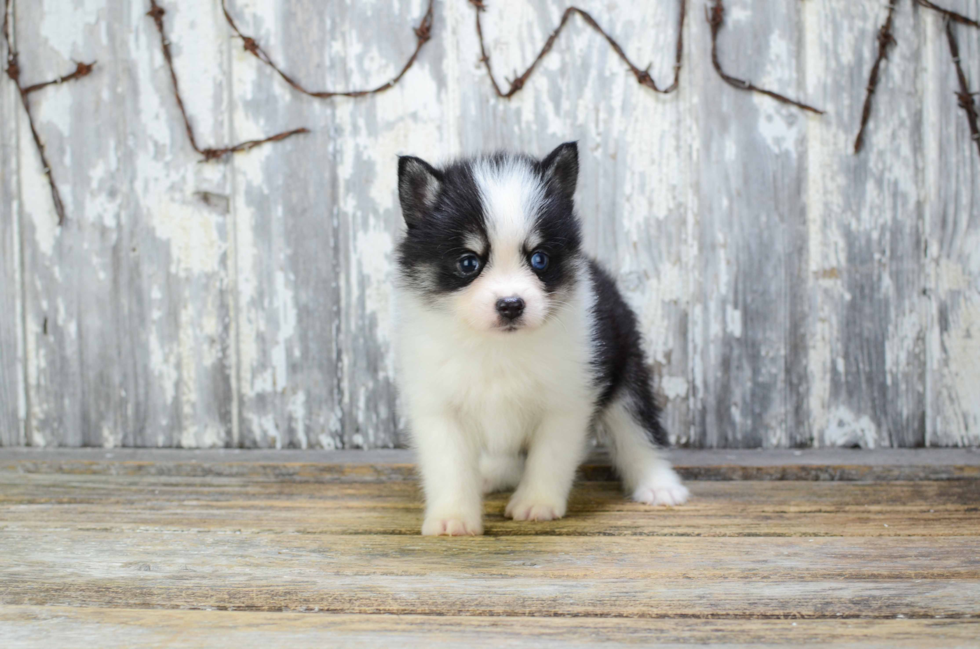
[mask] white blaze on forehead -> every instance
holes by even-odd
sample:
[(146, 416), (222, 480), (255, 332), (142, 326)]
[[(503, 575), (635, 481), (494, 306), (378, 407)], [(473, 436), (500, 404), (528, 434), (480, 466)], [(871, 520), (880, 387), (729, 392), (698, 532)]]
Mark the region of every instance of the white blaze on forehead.
[(544, 188), (529, 162), (519, 159), (508, 159), (503, 161), (481, 160), (473, 165), (474, 178), (483, 207), (490, 250), (490, 258), (487, 266), (472, 283), (454, 297), (455, 308), (461, 319), (477, 329), (485, 331), (499, 328), (503, 324), (496, 308), (497, 300), (506, 297), (519, 297), (526, 303), (520, 322), (521, 326), (532, 328), (542, 325), (548, 316), (548, 298), (541, 281), (526, 263), (524, 248), (540, 239), (534, 231), (535, 220), (544, 196)]
[(535, 219), (544, 198), (544, 188), (528, 161), (520, 159), (507, 159), (502, 161), (480, 160), (474, 166), (474, 179), (479, 190), (484, 209), (488, 232), (493, 252), (499, 250), (517, 251), (532, 234)]

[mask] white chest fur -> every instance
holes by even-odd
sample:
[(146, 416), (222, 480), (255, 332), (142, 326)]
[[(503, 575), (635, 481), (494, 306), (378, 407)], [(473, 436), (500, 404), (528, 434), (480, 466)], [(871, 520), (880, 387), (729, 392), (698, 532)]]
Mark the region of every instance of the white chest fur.
[(410, 295), (401, 296), (398, 304), (399, 314), (398, 358), (401, 393), (411, 427), (428, 416), (453, 416), (468, 435), (484, 448), (509, 447), (522, 444), (544, 415), (557, 411), (590, 411), (597, 397), (591, 374), (591, 334), (592, 320), (587, 289), (576, 294), (548, 324), (532, 331), (486, 333), (468, 330), (465, 324)]

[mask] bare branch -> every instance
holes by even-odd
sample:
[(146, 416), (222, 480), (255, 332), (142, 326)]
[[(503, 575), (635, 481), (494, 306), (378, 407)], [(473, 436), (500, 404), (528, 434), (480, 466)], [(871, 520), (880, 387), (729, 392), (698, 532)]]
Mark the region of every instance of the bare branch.
[(4, 0), (4, 12), (2, 32), (7, 51), (5, 73), (16, 85), (22, 105), (27, 116), (28, 124), (46, 176), (48, 180), (53, 203), (58, 219), (58, 226), (63, 225), (65, 220), (65, 209), (47, 157), (45, 146), (38, 133), (28, 96), (32, 93), (48, 86), (76, 80), (89, 75), (95, 66), (95, 62), (89, 63), (76, 62), (76, 68), (74, 72), (50, 81), (43, 82), (24, 87), (21, 82), (17, 50), (13, 47), (11, 11), (11, 0)]
[(418, 27), (413, 28), (417, 40), (415, 49), (401, 69), (394, 77), (381, 85), (371, 89), (334, 91), (330, 90), (313, 91), (308, 89), (298, 81), (281, 69), (253, 37), (243, 34), (232, 17), (227, 6), (227, 0), (222, 0), (222, 8), (226, 21), (237, 36), (242, 39), (245, 50), (270, 67), (289, 85), (297, 91), (314, 98), (325, 99), (338, 96), (351, 97), (358, 97), (383, 92), (396, 85), (414, 64), (424, 44), (430, 39), (433, 22), (433, 0), (429, 0), (428, 7)]
[(915, 0), (917, 4), (923, 7), (937, 12), (943, 15), (949, 20), (976, 28), (980, 28), (980, 22), (972, 19), (962, 14), (941, 7), (928, 0)]
[(976, 145), (980, 154), (980, 127), (978, 127), (978, 113), (975, 101), (969, 87), (967, 78), (961, 64), (959, 48), (952, 26), (953, 20), (947, 18), (945, 29), (952, 59), (956, 69), (960, 90), (957, 94), (960, 107), (965, 111), (972, 139)]
[(520, 91), (539, 63), (550, 51), (559, 35), (573, 14), (578, 14), (592, 28), (603, 36), (620, 59), (625, 62), (639, 83), (658, 93), (667, 94), (677, 89), (682, 62), (683, 48), (683, 28), (686, 15), (686, 0), (680, 0), (677, 43), (675, 57), (673, 82), (665, 88), (660, 88), (649, 74), (649, 64), (646, 69), (641, 69), (630, 60), (618, 42), (609, 35), (588, 12), (572, 5), (566, 9), (556, 29), (552, 32), (537, 56), (522, 74), (509, 81), (509, 87), (507, 91), (502, 90), (495, 78), (486, 49), (480, 14), (485, 10), (485, 3), (481, 0), (469, 0), (475, 9), (476, 19), (476, 29), (480, 44), (482, 61), (497, 95), (502, 98), (509, 98)]
[(783, 103), (795, 106), (804, 110), (818, 114), (823, 114), (822, 110), (770, 90), (759, 87), (748, 81), (727, 74), (723, 69), (718, 58), (717, 43), (717, 37), (724, 24), (724, 7), (723, 0), (716, 0), (710, 9), (706, 9), (706, 17), (711, 30), (712, 48), (712, 65), (721, 78), (729, 85), (737, 89), (763, 94)]
[(879, 30), (877, 37), (878, 49), (877, 56), (870, 73), (865, 100), (862, 112), (860, 127), (855, 140), (854, 149), (855, 154), (860, 152), (863, 146), (865, 130), (870, 117), (873, 97), (876, 91), (879, 79), (879, 74), (882, 62), (887, 58), (889, 49), (896, 44), (892, 31), (894, 12), (898, 0), (889, 0), (886, 21)]
[(202, 161), (206, 162), (220, 159), (231, 153), (247, 151), (263, 144), (280, 141), (297, 134), (310, 132), (305, 128), (300, 128), (275, 134), (264, 139), (248, 141), (225, 147), (211, 147), (203, 148), (198, 143), (181, 95), (170, 48), (170, 43), (166, 36), (163, 21), (165, 10), (154, 0), (149, 0), (151, 9), (147, 14), (152, 18), (160, 35), (162, 52), (169, 71), (176, 101), (192, 148), (203, 157)]

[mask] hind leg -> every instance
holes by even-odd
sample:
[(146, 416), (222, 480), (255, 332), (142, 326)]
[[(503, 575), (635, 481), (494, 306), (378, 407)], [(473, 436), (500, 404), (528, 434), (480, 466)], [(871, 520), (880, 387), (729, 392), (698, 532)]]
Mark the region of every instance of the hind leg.
[(653, 432), (647, 429), (654, 425), (659, 426), (656, 422), (644, 423), (641, 417), (634, 413), (639, 409), (629, 407), (621, 396), (609, 405), (603, 416), (603, 426), (607, 434), (614, 463), (627, 491), (635, 501), (645, 504), (671, 506), (683, 504), (689, 498), (689, 492), (664, 456), (661, 449), (653, 440)]

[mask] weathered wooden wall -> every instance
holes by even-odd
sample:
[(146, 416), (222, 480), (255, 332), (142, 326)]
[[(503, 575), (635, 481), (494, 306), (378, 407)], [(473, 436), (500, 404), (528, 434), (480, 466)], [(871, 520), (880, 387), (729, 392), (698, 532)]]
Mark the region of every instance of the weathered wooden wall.
[[(140, 0), (14, 0), (15, 22), (23, 80), (29, 84), (71, 70), (73, 60), (98, 60), (92, 76), (30, 96), (66, 206), (67, 222), (60, 227), (13, 83), (0, 82), (0, 445), (375, 447), (396, 444), (401, 427), (392, 377), (390, 302), (393, 248), (402, 227), (395, 194), (396, 153), (412, 153), (436, 161), (461, 153), (510, 147), (543, 154), (564, 140), (579, 139), (583, 162), (578, 201), (589, 247), (612, 268), (642, 318), (672, 434), (678, 443), (696, 446), (963, 445), (980, 443), (980, 159), (954, 92), (958, 88), (940, 15), (900, 0), (895, 17), (896, 46), (883, 68), (864, 153), (852, 150), (885, 2), (730, 0), (718, 51), (727, 71), (826, 109), (821, 117), (724, 85), (710, 64), (710, 33), (700, 0), (689, 2), (680, 90), (662, 97), (638, 85), (605, 41), (576, 18), (520, 93), (508, 101), (496, 98), (479, 59), (472, 6), (463, 0), (436, 3), (433, 37), (399, 86), (370, 98), (317, 100), (298, 94), (233, 40), (218, 2), (161, 1), (187, 108), (202, 144), (210, 147), (306, 125), (312, 133), (214, 163), (200, 165), (184, 134), (147, 2)], [(230, 0), (232, 14), (280, 64), (311, 88), (366, 87), (392, 77), (412, 50), (425, 0), (338, 2)], [(678, 2), (580, 1), (663, 86), (672, 74)], [(560, 18), (565, 3), (488, 1), (482, 25), (498, 76), (525, 68)], [(980, 89), (980, 29), (955, 27), (971, 89)], [(945, 7), (980, 17), (980, 0), (945, 0)]]

